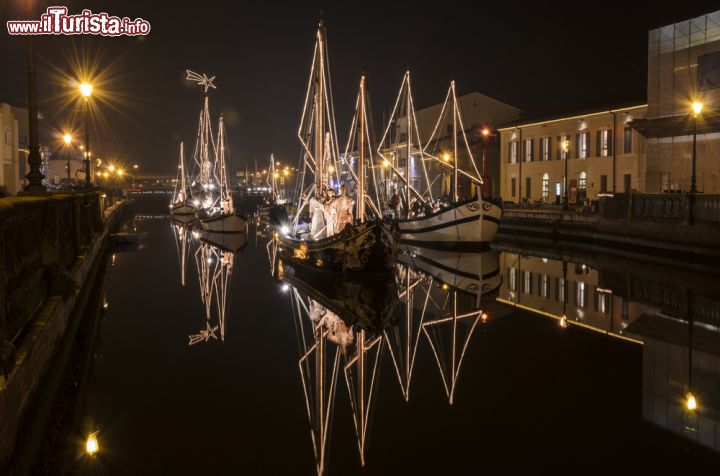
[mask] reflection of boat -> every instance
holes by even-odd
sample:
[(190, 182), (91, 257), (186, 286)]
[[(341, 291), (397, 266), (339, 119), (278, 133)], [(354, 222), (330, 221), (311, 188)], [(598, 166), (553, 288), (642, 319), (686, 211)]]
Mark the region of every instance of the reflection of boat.
[(246, 233), (217, 233), (205, 231), (199, 233), (199, 239), (204, 242), (208, 243), (225, 251), (237, 252), (244, 248), (248, 242)]
[(211, 339), (224, 341), (225, 333), (225, 319), (227, 314), (229, 302), (228, 290), (230, 285), (234, 262), (234, 252), (224, 250), (205, 242), (200, 242), (195, 253), (195, 260), (197, 265), (201, 296), (205, 311), (205, 322), (202, 329), (197, 333), (189, 336), (189, 346), (201, 342), (206, 342)]
[(192, 247), (192, 235), (191, 231), (188, 227), (171, 222), (171, 226), (175, 240), (176, 247), (180, 264), (181, 285), (185, 287), (185, 281), (187, 261)]
[(426, 248), (409, 245), (401, 245), (398, 252), (398, 262), (411, 266), (417, 270), (432, 275), (437, 280), (453, 288), (477, 295), (478, 299), (483, 295), (498, 289), (502, 281), (499, 264), (499, 253), (490, 249), (480, 252), (464, 252)]
[(394, 281), (387, 279), (378, 279), (372, 276), (352, 275), (338, 276), (334, 273), (324, 272), (296, 265), (291, 262), (284, 262), (281, 258), (277, 263), (277, 278), (284, 282), (338, 315), (349, 325), (355, 325), (365, 329), (380, 329), (388, 319), (392, 319), (395, 308), (393, 302), (396, 294)]
[[(326, 59), (327, 54), (324, 20), (319, 21), (309, 83), (300, 128), (298, 133), (303, 151), (303, 167), (299, 184), (301, 200), (290, 230), (283, 232), (279, 238), (281, 245), (279, 251), (288, 259), (297, 261), (311, 267), (346, 272), (388, 272), (391, 266), (391, 254), (386, 250), (385, 237), (377, 216), (372, 221), (365, 216), (365, 186), (362, 180), (356, 182), (356, 200), (344, 191), (348, 183), (341, 168), (335, 128), (329, 72)], [(357, 112), (353, 125), (360, 127), (361, 143), (367, 135), (364, 110), (364, 75), (361, 80), (360, 91), (363, 106)], [(361, 146), (357, 176), (364, 177), (365, 148)], [(298, 218), (305, 213), (309, 214), (311, 222), (308, 231), (302, 231)], [(357, 222), (353, 216), (353, 208), (357, 205)], [(303, 183), (306, 176), (308, 181), (312, 176), (313, 183)]]
[(113, 244), (124, 245), (139, 245), (146, 240), (149, 232), (118, 232), (110, 235), (110, 238)]

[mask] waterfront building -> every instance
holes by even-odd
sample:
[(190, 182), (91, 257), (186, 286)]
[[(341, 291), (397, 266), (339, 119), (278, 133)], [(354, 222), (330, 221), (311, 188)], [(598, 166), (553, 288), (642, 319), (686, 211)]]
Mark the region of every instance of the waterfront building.
[(21, 188), (22, 182), (20, 176), (20, 150), (18, 134), (18, 121), (10, 105), (5, 103), (0, 103), (0, 129), (2, 145), (0, 149), (0, 196), (16, 195)]
[(630, 122), (646, 116), (647, 106), (642, 103), (628, 106), (609, 108), (564, 116), (521, 121), (500, 127), (500, 195), (504, 201), (518, 203), (522, 201), (533, 203), (562, 204), (564, 195), (565, 169), (567, 164), (568, 201), (573, 204), (582, 202), (586, 199), (595, 199), (601, 194), (618, 192), (645, 191), (646, 140), (630, 126)]
[[(648, 103), (647, 119), (634, 121), (631, 125), (648, 138), (647, 151), (646, 190), (652, 193), (674, 191), (691, 191), (694, 128), (697, 126), (696, 145), (696, 187), (698, 192), (720, 194), (720, 10), (702, 16), (653, 29), (649, 32), (648, 55), (648, 81), (647, 85)], [(693, 108), (695, 102), (703, 105), (700, 112), (695, 118)]]

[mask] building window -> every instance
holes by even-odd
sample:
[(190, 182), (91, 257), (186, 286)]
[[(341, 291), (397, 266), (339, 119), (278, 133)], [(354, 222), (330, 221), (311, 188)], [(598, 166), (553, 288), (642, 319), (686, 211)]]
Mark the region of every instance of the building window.
[(589, 132), (583, 132), (576, 135), (576, 158), (589, 158), (589, 147), (590, 145)]
[(564, 302), (566, 301), (567, 291), (567, 280), (565, 279), (558, 279), (557, 287), (558, 301), (560, 302)]
[(534, 149), (533, 145), (534, 141), (533, 139), (526, 139), (524, 142), (524, 160), (525, 162), (529, 162), (533, 161), (533, 155)]
[(609, 314), (610, 310), (610, 304), (611, 294), (605, 291), (600, 291), (596, 290), (597, 309), (600, 313), (605, 314)]
[(606, 193), (607, 191), (607, 175), (601, 175), (600, 180), (600, 192), (602, 193)]
[(630, 193), (631, 189), (631, 174), (624, 174), (624, 193)]
[(10, 145), (11, 143), (11, 130), (7, 128), (4, 131), (4, 144), (6, 145)]
[(579, 176), (578, 187), (578, 191), (583, 191), (587, 189), (587, 177), (586, 172), (582, 171)]
[(514, 197), (516, 196), (516, 178), (511, 178), (511, 196)]
[(530, 177), (526, 177), (526, 198), (529, 199), (531, 198), (531, 179)]
[(517, 291), (517, 269), (515, 268), (509, 268), (508, 273), (508, 277), (509, 287), (511, 291)]
[(585, 308), (587, 305), (587, 287), (586, 283), (582, 282), (578, 282), (576, 285), (576, 305), (581, 308)]
[(607, 157), (612, 154), (612, 149), (611, 145), (612, 141), (612, 134), (610, 130), (601, 130), (597, 132), (596, 156), (603, 157)]
[(540, 284), (540, 293), (543, 298), (548, 298), (549, 294), (549, 277), (546, 273), (541, 275)]
[(664, 172), (660, 174), (660, 187), (661, 191), (665, 192), (669, 190), (670, 190), (670, 173), (668, 172)]
[(632, 128), (630, 127), (625, 127), (623, 133), (623, 150), (624, 154), (631, 154), (632, 152), (633, 141)]
[(513, 141), (509, 143), (509, 163), (513, 164), (518, 162), (518, 143), (517, 141)]
[(551, 159), (551, 137), (541, 138), (540, 145), (540, 160), (547, 161)]
[(548, 173), (544, 173), (542, 177), (542, 201), (547, 204), (549, 197), (549, 177)]
[(532, 273), (529, 271), (523, 271), (523, 292), (526, 294), (532, 294), (532, 284), (533, 286)]

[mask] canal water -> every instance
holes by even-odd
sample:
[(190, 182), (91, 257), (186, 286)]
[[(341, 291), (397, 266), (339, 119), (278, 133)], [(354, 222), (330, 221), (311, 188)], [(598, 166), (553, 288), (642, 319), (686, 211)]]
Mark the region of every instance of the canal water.
[[(523, 469), (535, 472), (676, 469), (688, 474), (710, 472), (720, 464), (720, 353), (718, 277), (689, 270), (553, 249), (496, 243), (496, 250), (457, 258), (458, 273), (438, 256), (410, 249), (390, 281), (356, 282), (329, 281), (277, 261), (273, 277), (267, 234), (251, 224), (247, 245), (234, 254), (206, 244), (174, 227), (166, 216), (140, 204), (131, 226), (149, 233), (145, 246), (138, 251), (113, 253), (105, 278), (103, 311), (88, 376), (81, 384), (83, 405), (77, 422), (67, 429), (64, 464), (68, 472), (81, 474), (472, 474)], [(345, 314), (361, 318), (353, 328), (342, 319), (328, 320), (321, 343), (314, 338), (310, 320)], [(485, 275), (475, 293), (457, 292), (471, 267)], [(100, 452), (92, 459), (82, 454), (86, 434), (97, 430)], [(686, 392), (696, 395), (698, 407), (694, 412), (684, 410)], [(361, 372), (357, 352), (362, 340), (364, 368)], [(413, 296), (409, 315), (406, 296)]]

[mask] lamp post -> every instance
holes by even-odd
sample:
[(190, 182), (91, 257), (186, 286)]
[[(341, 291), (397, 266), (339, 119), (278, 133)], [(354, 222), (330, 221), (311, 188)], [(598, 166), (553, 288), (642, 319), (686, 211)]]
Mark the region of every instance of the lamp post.
[(564, 163), (565, 161), (564, 168), (565, 171), (564, 176), (564, 181), (563, 185), (564, 189), (563, 198), (563, 210), (569, 210), (568, 199), (568, 168), (569, 146), (569, 141), (565, 139), (562, 143), (562, 148)]
[(70, 146), (72, 142), (72, 138), (71, 134), (67, 133), (66, 132), (63, 136), (63, 140), (66, 147), (65, 149), (67, 160), (67, 171), (68, 185), (70, 184), (71, 178), (71, 161), (70, 163), (71, 158), (69, 153), (68, 152), (68, 146)]
[(82, 82), (79, 87), (81, 95), (84, 97), (85, 105), (85, 182), (85, 186), (88, 190), (91, 188), (90, 165), (90, 149), (89, 126), (89, 99), (92, 93), (93, 86), (86, 82)]
[(697, 125), (697, 119), (703, 108), (703, 104), (699, 101), (695, 101), (692, 105), (693, 115), (693, 136), (692, 159), (692, 169), (691, 186), (690, 193), (694, 194), (697, 193), (696, 178), (696, 147)]
[(41, 171), (42, 160), (39, 149), (38, 129), (37, 92), (35, 63), (32, 36), (28, 36), (27, 51), (28, 105), (29, 127), (28, 163), (29, 171), (26, 177), (28, 181), (24, 188), (24, 192), (35, 193), (39, 193), (46, 192), (46, 188), (43, 182), (44, 176)]

